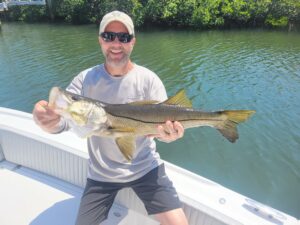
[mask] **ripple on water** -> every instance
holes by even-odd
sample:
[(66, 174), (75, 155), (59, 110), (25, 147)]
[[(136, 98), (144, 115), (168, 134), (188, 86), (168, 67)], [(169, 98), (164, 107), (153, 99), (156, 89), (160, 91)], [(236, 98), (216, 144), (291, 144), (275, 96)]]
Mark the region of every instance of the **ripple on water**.
[[(195, 107), (207, 110), (230, 109), (253, 109), (257, 111), (250, 120), (238, 127), (240, 137), (236, 144), (229, 143), (216, 130), (209, 128), (193, 129), (187, 130), (184, 138), (171, 144), (158, 143), (159, 151), (163, 158), (216, 181), (243, 194), (299, 217), (300, 187), (300, 156), (299, 152), (300, 146), (300, 102), (300, 53), (299, 34), (287, 34), (283, 32), (257, 31), (214, 31), (204, 32), (182, 31), (137, 32), (137, 42), (132, 57), (137, 64), (144, 65), (157, 73), (164, 82), (170, 96), (180, 89), (185, 88)], [(98, 44), (97, 28), (93, 26), (77, 26), (4, 23), (0, 38), (0, 106), (8, 107), (31, 112), (34, 103), (40, 99), (47, 98), (49, 89), (53, 86), (66, 86), (74, 76), (84, 69), (103, 62), (103, 58)]]

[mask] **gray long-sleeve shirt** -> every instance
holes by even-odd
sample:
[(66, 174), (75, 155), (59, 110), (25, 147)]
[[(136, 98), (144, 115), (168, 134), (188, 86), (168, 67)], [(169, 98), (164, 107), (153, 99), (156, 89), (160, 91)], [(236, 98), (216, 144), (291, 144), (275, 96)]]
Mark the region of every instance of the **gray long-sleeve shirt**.
[[(121, 77), (114, 77), (108, 74), (103, 64), (82, 71), (78, 76), (76, 76), (67, 88), (68, 91), (111, 104), (122, 104), (135, 101), (146, 100), (152, 100), (163, 101), (167, 99), (165, 87), (157, 75), (151, 71), (141, 66), (134, 64), (134, 68), (127, 74)], [(145, 137), (138, 137), (136, 140), (136, 148), (131, 162), (127, 161), (120, 151), (118, 147), (115, 143), (114, 139), (94, 136), (87, 139), (89, 155), (90, 156), (88, 177), (94, 180), (109, 182), (126, 182), (138, 179), (162, 163), (159, 155), (156, 151), (156, 144), (153, 139)]]

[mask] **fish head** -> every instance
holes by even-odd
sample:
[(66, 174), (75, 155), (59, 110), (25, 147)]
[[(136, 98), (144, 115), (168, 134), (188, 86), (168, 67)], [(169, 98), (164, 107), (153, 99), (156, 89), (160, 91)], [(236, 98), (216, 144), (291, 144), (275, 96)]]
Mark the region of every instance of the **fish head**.
[(101, 103), (96, 102), (91, 99), (86, 98), (72, 93), (64, 90), (58, 87), (53, 87), (50, 92), (49, 99), (49, 106), (58, 114), (62, 116), (66, 119), (72, 122), (74, 126), (85, 128), (92, 131), (100, 130), (106, 127), (108, 122), (107, 116), (103, 106)]
[(83, 126), (87, 124), (88, 123), (89, 115), (92, 111), (93, 106), (89, 103), (84, 101), (79, 101), (81, 100), (72, 102), (67, 109), (67, 111), (70, 116), (79, 126)]
[(53, 87), (50, 92), (49, 97), (49, 107), (51, 107), (56, 113), (61, 115), (64, 116), (64, 114), (73, 114), (76, 116), (77, 112), (78, 114), (83, 113), (84, 109), (80, 111), (80, 106), (82, 105), (83, 101), (81, 101), (81, 96), (73, 94), (62, 89), (58, 87)]

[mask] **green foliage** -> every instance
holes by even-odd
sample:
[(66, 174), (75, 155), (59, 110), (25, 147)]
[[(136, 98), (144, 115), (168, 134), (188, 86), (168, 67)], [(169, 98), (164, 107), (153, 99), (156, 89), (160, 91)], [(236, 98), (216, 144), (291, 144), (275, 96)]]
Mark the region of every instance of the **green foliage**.
[(144, 8), (144, 12), (145, 22), (148, 22), (156, 24), (162, 24), (162, 20), (161, 19), (163, 15), (164, 7), (166, 4), (166, 0), (148, 0), (145, 5)]
[(225, 20), (234, 21), (239, 24), (243, 24), (247, 23), (250, 18), (250, 12), (249, 7), (250, 9), (249, 1), (245, 0), (238, 0), (232, 1), (228, 0), (224, 0), (221, 5), (221, 10), (223, 17)]
[(288, 24), (288, 17), (284, 16), (283, 16), (279, 18), (273, 18), (272, 16), (268, 16), (265, 22), (267, 25), (271, 25), (273, 27), (286, 27)]
[(10, 7), (9, 16), (12, 20), (31, 21), (41, 21), (47, 18), (51, 20), (62, 20), (67, 22), (79, 24), (90, 23), (99, 23), (102, 17), (108, 12), (114, 10), (119, 10), (127, 13), (133, 18), (134, 22), (137, 27), (142, 26), (146, 23), (165, 26), (180, 27), (206, 28), (223, 27), (240, 26), (238, 27), (252, 26), (286, 27), (291, 24), (300, 24), (300, 0), (113, 0), (48, 0), (47, 8), (39, 6), (20, 6)]
[(190, 26), (192, 21), (192, 17), (195, 6), (195, 1), (193, 0), (167, 0), (169, 1), (165, 1), (165, 4), (162, 9), (162, 15), (161, 19), (167, 23), (165, 24), (178, 26), (180, 27), (185, 26)]
[(82, 22), (84, 22), (80, 20), (80, 10), (84, 11), (83, 6), (84, 8), (84, 0), (66, 0), (62, 1), (57, 1), (55, 7), (55, 16), (58, 18), (64, 19), (66, 21), (75, 23)]
[(37, 21), (44, 21), (47, 19), (46, 8), (45, 6), (33, 5), (35, 6), (21, 6), (23, 7), (17, 6), (12, 6), (10, 7), (8, 12), (7, 13), (7, 17), (9, 20), (16, 21), (36, 22)]
[(269, 10), (267, 15), (265, 19), (265, 24), (268, 26), (273, 27), (277, 27), (281, 28), (286, 27), (289, 25), (293, 25), (296, 23), (300, 24), (300, 1), (298, 0), (273, 0), (269, 5)]
[(273, 18), (278, 20), (283, 17), (287, 17), (289, 21), (299, 21), (300, 13), (300, 1), (298, 0), (273, 0), (271, 5), (270, 8), (270, 12), (268, 16), (269, 17)]
[(209, 0), (197, 0), (196, 6), (192, 16), (192, 23), (194, 27), (206, 28), (207, 27), (213, 27), (222, 26), (224, 23), (224, 19), (221, 14), (220, 7), (222, 0), (217, 0), (213, 1)]
[(264, 24), (264, 22), (268, 14), (270, 6), (272, 2), (272, 0), (259, 0), (257, 1), (250, 1), (249, 4), (249, 10), (250, 16), (249, 23), (253, 25), (253, 26), (260, 25)]
[(143, 22), (142, 5), (138, 0), (119, 0), (115, 1), (105, 0), (52, 0), (57, 2), (55, 4), (52, 8), (53, 13), (57, 19), (62, 19), (68, 22), (83, 24), (84, 23), (98, 23), (105, 14), (110, 11), (115, 10), (119, 10), (125, 12), (131, 16), (135, 22), (136, 25), (141, 25)]
[(133, 6), (132, 5), (131, 15), (134, 21), (134, 23), (137, 27), (141, 27), (142, 26), (144, 22), (145, 16), (144, 8), (141, 2), (137, 0), (132, 0)]

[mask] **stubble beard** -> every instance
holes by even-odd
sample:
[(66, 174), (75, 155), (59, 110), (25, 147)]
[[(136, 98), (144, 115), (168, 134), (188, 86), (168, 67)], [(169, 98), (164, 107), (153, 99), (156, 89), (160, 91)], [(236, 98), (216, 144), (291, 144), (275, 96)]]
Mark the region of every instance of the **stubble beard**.
[(129, 61), (131, 52), (126, 52), (123, 50), (122, 49), (123, 55), (124, 56), (120, 59), (113, 59), (110, 55), (110, 49), (108, 49), (108, 51), (104, 53), (103, 51), (106, 60), (106, 64), (112, 67), (117, 68), (124, 67)]

